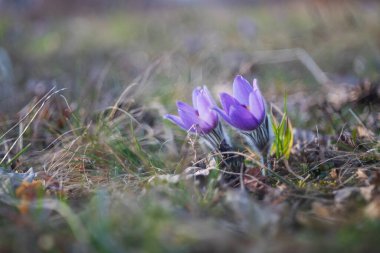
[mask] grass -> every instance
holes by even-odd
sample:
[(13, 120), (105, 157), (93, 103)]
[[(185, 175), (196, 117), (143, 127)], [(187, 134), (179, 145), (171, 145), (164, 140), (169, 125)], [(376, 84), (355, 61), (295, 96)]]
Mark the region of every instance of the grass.
[[(377, 81), (379, 77), (378, 30), (379, 6), (347, 2), (340, 4), (316, 5), (290, 2), (279, 5), (270, 4), (245, 7), (196, 7), (138, 11), (110, 10), (93, 14), (75, 14), (71, 17), (47, 15), (38, 20), (2, 10), (0, 24), (0, 41), (13, 60), (16, 91), (14, 106), (0, 114), (1, 167), (5, 172), (1, 177), (0, 200), (0, 251), (35, 252), (250, 252), (254, 251), (271, 252), (335, 252), (339, 250), (350, 252), (373, 251), (377, 249), (376, 236), (379, 231), (379, 139)], [(164, 121), (161, 115), (175, 111), (175, 100), (190, 101), (191, 90), (196, 86), (207, 84), (214, 94), (230, 90), (233, 77), (239, 73), (248, 78), (256, 76), (268, 101), (280, 108), (287, 93), (287, 115), (299, 134), (294, 135), (294, 146), (289, 154), (286, 143), (277, 143), (290, 158), (285, 161), (280, 153), (271, 159), (276, 176), (262, 177), (255, 173), (258, 157), (230, 130), (247, 167), (247, 176), (243, 178), (247, 190), (225, 186), (219, 179), (225, 166), (198, 139)], [(326, 73), (332, 83), (327, 87), (319, 83), (302, 62), (284, 59), (274, 50), (303, 48)], [(32, 166), (38, 174), (34, 182), (13, 186), (9, 178), (15, 173), (22, 173)], [(306, 137), (318, 130), (319, 142), (313, 143), (315, 136)], [(258, 58), (263, 50), (271, 53)], [(302, 147), (297, 149), (297, 143), (303, 141)], [(58, 86), (49, 92), (53, 83)], [(371, 84), (361, 80), (367, 77)], [(333, 95), (338, 90), (338, 99)]]

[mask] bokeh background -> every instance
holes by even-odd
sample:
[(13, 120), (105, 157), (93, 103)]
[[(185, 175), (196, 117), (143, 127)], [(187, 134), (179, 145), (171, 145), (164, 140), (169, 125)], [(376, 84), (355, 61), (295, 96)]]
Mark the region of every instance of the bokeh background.
[[(18, 111), (33, 97), (53, 86), (68, 89), (63, 93), (73, 108), (83, 108), (84, 113), (101, 109), (108, 105), (131, 83), (138, 81), (141, 87), (141, 102), (158, 103), (167, 107), (171, 112), (173, 98), (189, 99), (189, 92), (195, 86), (208, 84), (216, 95), (220, 89), (227, 89), (234, 76), (240, 73), (250, 80), (253, 76), (260, 78), (260, 85), (269, 98), (273, 94), (284, 95), (285, 91), (290, 95), (302, 91), (308, 94), (321, 86), (314, 74), (310, 72), (293, 49), (302, 49), (310, 56), (329, 79), (337, 83), (355, 84), (366, 78), (373, 80), (379, 78), (380, 58), (380, 4), (376, 1), (221, 1), (159, 0), (129, 1), (117, 1), (88, 0), (80, 1), (48, 0), (0, 0), (0, 54), (1, 114)], [(292, 49), (288, 52), (273, 52), (280, 49)]]
[[(380, 1), (318, 0), (301, 1), (271, 0), (251, 1), (201, 0), (0, 0), (0, 160), (0, 252), (377, 252), (380, 227), (380, 187), (378, 134), (380, 130)], [(253, 182), (244, 182), (248, 192), (222, 186), (217, 178), (224, 166), (213, 160), (213, 155), (192, 136), (162, 118), (165, 113), (176, 113), (175, 100), (191, 101), (191, 93), (195, 86), (207, 85), (216, 98), (221, 91), (230, 92), (234, 77), (239, 74), (250, 80), (258, 78), (260, 87), (268, 102), (285, 111), (284, 100), (287, 95), (287, 114), (294, 128), (294, 144), (288, 164), (281, 158), (272, 157), (272, 168), (292, 184), (284, 184), (269, 176)], [(235, 129), (227, 128), (246, 160), (244, 164), (251, 173), (258, 172), (257, 156), (240, 140)], [(31, 167), (38, 173), (33, 182), (25, 182), (16, 188), (8, 178), (29, 175)], [(197, 174), (204, 180), (193, 181)]]

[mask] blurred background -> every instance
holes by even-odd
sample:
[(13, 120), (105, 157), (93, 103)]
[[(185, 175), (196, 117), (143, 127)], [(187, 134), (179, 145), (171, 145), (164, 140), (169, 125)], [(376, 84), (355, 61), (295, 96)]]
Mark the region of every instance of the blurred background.
[[(259, 1), (229, 0), (0, 0), (0, 160), (1, 183), (0, 192), (0, 252), (118, 252), (245, 252), (297, 252), (377, 252), (380, 227), (380, 204), (379, 144), (376, 137), (380, 131), (380, 1), (316, 0), (303, 1), (271, 0)], [(249, 194), (242, 194), (219, 185), (214, 172), (224, 168), (210, 152), (198, 145), (194, 138), (186, 138), (186, 132), (163, 119), (164, 113), (176, 113), (175, 100), (191, 101), (191, 92), (195, 86), (207, 85), (216, 98), (218, 93), (231, 91), (233, 78), (239, 74), (250, 80), (256, 77), (266, 99), (283, 110), (284, 97), (286, 93), (289, 120), (300, 135), (294, 134), (295, 143), (306, 143), (307, 148), (293, 149), (288, 166), (282, 165), (282, 159), (275, 159), (273, 168), (297, 186), (295, 190), (271, 176), (264, 180), (263, 188), (253, 180)], [(35, 169), (39, 183), (16, 192), (3, 190), (13, 172), (26, 172), (31, 168)], [(36, 201), (30, 216), (22, 212), (23, 207), (3, 201), (15, 196), (21, 200)], [(44, 209), (39, 200), (53, 198), (54, 194), (71, 208), (65, 206)], [(248, 156), (245, 165), (253, 171), (257, 170), (254, 153), (237, 147)], [(191, 178), (201, 171), (205, 173), (207, 183), (194, 184)], [(62, 89), (47, 100), (46, 95), (53, 88)], [(230, 128), (231, 137), (238, 134)], [(372, 223), (366, 217), (378, 219)]]
[(309, 94), (319, 89), (326, 80), (347, 85), (354, 85), (365, 79), (375, 80), (379, 78), (380, 60), (380, 4), (376, 1), (257, 1), (143, 0), (139, 1), (103, 0), (0, 0), (0, 114), (4, 116), (17, 112), (34, 97), (39, 96), (54, 86), (67, 89), (62, 93), (73, 108), (86, 113), (95, 111), (111, 104), (129, 84), (136, 82), (140, 85), (135, 97), (144, 103), (162, 105), (170, 111), (174, 110), (173, 98), (188, 100), (191, 89), (195, 86), (207, 84), (216, 95), (220, 90), (228, 90), (235, 75), (242, 74), (247, 78), (259, 77), (262, 88), (271, 102), (286, 92), (290, 95), (301, 92)]

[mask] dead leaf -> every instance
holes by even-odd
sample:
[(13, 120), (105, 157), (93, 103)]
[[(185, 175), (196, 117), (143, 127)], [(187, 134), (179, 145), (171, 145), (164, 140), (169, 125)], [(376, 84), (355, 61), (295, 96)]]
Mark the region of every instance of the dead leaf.
[(370, 176), (368, 180), (369, 182), (369, 184), (374, 184), (372, 185), (380, 186), (380, 172), (378, 171), (373, 171)]
[(34, 201), (43, 194), (44, 190), (43, 183), (39, 180), (35, 180), (31, 182), (23, 181), (21, 184), (16, 190), (15, 195), (16, 193), (16, 197), (20, 199), (20, 204), (19, 202), (18, 206), (19, 209), (22, 214), (26, 214), (28, 212), (29, 208), (31, 202)]
[(312, 203), (312, 211), (318, 216), (322, 218), (329, 219), (331, 219), (332, 215), (333, 215), (330, 207), (328, 207), (325, 205), (319, 202), (316, 201)]
[(356, 127), (357, 134), (359, 138), (365, 139), (372, 140), (374, 139), (375, 135), (372, 131), (365, 127), (361, 125), (360, 125)]
[(261, 171), (260, 168), (248, 168), (244, 175), (244, 184), (247, 188), (249, 190), (253, 192), (260, 190), (263, 190), (265, 187), (262, 182), (264, 179), (265, 178), (261, 175)]
[(377, 198), (369, 204), (367, 206), (364, 211), (365, 215), (369, 217), (369, 218), (376, 219), (380, 219), (380, 198)]
[(330, 172), (330, 175), (332, 179), (337, 179), (339, 174), (339, 171), (335, 168), (336, 169), (332, 169)]
[(369, 176), (367, 175), (368, 171), (368, 170), (362, 168), (358, 168), (356, 173), (357, 179), (364, 181), (368, 180)]

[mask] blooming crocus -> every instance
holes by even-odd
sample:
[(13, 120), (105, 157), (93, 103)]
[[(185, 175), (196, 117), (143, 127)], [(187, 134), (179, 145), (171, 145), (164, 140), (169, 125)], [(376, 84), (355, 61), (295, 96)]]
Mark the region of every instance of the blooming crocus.
[[(223, 110), (215, 106), (214, 108), (225, 121), (235, 128), (239, 129), (253, 149), (257, 151), (261, 154), (262, 162), (268, 166), (267, 161), (272, 142), (272, 131), (269, 119), (266, 115), (265, 101), (257, 85), (256, 78), (251, 86), (248, 81), (239, 75), (234, 79), (233, 86), (233, 96), (223, 92), (220, 96), (220, 100), (222, 105)], [(263, 170), (263, 174), (265, 174), (265, 170)]]
[(215, 109), (223, 118), (226, 122), (238, 129), (245, 131), (251, 131), (257, 129), (263, 122), (265, 118), (265, 106), (264, 99), (257, 85), (256, 78), (253, 82), (253, 86), (250, 85), (248, 81), (239, 75), (235, 79), (233, 83), (233, 96), (223, 92), (220, 96), (220, 100), (222, 105), (223, 110), (215, 106)]
[(193, 103), (193, 107), (181, 101), (177, 101), (178, 114), (179, 116), (169, 114), (165, 115), (165, 118), (171, 121), (187, 131), (194, 132), (202, 134), (208, 134), (217, 127), (218, 123), (218, 114), (212, 109), (215, 107), (215, 103), (210, 94), (206, 86), (202, 87), (197, 87), (193, 92), (192, 97)]

